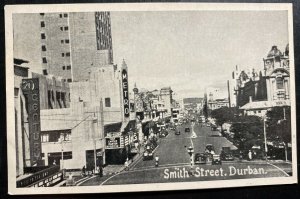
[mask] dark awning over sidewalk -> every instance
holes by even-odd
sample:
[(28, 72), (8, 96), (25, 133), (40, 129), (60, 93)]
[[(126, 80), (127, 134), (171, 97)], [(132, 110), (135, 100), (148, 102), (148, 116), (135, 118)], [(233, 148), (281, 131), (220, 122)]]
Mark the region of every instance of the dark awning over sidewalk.
[(115, 123), (104, 125), (104, 133), (105, 135), (110, 132), (120, 132), (122, 124), (122, 122), (117, 122), (119, 123)]

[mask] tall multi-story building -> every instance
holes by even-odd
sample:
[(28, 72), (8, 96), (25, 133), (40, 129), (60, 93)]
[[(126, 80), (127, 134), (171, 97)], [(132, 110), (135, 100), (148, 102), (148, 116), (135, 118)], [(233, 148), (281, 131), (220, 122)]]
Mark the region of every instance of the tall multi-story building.
[(69, 82), (87, 80), (89, 76), (87, 68), (97, 67), (105, 65), (109, 65), (113, 63), (112, 40), (111, 34), (110, 13), (108, 12), (86, 12), (78, 13), (73, 13), (40, 13), (39, 23), (40, 25), (40, 40), (42, 69), (44, 74), (51, 74), (63, 77), (63, 80)]
[(161, 98), (165, 103), (165, 108), (167, 111), (167, 115), (171, 116), (172, 112), (172, 95), (173, 91), (172, 91), (171, 87), (163, 87), (165, 88), (161, 88), (160, 92), (160, 96)]

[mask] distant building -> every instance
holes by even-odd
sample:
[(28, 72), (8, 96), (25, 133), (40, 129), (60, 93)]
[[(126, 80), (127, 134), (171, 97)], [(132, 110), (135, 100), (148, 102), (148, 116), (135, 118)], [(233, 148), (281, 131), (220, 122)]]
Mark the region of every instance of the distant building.
[(276, 46), (272, 46), (272, 47), (266, 58), (263, 59), (264, 63), (264, 71), (260, 73), (259, 78), (256, 82), (251, 80), (242, 86), (237, 89), (237, 98), (238, 104), (245, 114), (255, 115), (259, 116), (263, 116), (266, 112), (268, 108), (276, 107), (281, 106), (290, 106), (290, 84), (289, 61), (289, 48), (287, 44), (284, 54)]
[(165, 88), (161, 88), (160, 92), (160, 96), (163, 101), (165, 102), (165, 106), (163, 107), (165, 107), (167, 111), (166, 114), (170, 116), (171, 116), (172, 112), (172, 98), (173, 100), (172, 95), (173, 91), (172, 91), (171, 87), (163, 87)]
[(222, 99), (210, 100), (207, 102), (208, 106), (208, 110), (212, 111), (213, 110), (218, 109), (222, 107), (229, 107), (229, 103), (228, 99), (224, 98), (226, 99)]
[(203, 105), (203, 98), (183, 98), (183, 105), (185, 110), (189, 110), (200, 111), (198, 110), (202, 109)]

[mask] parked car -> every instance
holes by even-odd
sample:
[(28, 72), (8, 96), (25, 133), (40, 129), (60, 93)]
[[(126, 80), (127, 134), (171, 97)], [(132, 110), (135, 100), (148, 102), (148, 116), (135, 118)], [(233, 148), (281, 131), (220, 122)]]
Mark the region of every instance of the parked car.
[(175, 133), (175, 135), (180, 135), (181, 134), (179, 130), (176, 130)]
[(221, 165), (221, 160), (220, 155), (213, 155), (212, 158), (212, 165)]
[(188, 127), (186, 127), (185, 130), (186, 134), (188, 132), (190, 132), (190, 128)]
[(222, 150), (220, 156), (222, 161), (230, 161), (234, 160), (234, 157), (232, 152), (230, 148), (231, 147), (222, 147)]
[(149, 150), (145, 150), (143, 154), (143, 160), (152, 160), (153, 158), (153, 152), (151, 150), (147, 151)]
[(197, 153), (195, 154), (194, 163), (197, 164), (206, 164), (206, 155), (203, 153)]

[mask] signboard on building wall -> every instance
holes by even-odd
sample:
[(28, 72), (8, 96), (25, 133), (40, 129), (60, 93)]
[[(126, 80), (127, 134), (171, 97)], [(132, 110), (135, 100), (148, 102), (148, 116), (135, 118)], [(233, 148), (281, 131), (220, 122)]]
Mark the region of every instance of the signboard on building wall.
[(22, 81), (22, 85), (21, 87), (23, 92), (27, 99), (27, 105), (26, 103), (28, 113), (29, 135), (30, 158), (31, 164), (32, 166), (36, 164), (41, 158), (41, 147), (40, 130), (41, 132), (40, 123), (40, 106), (39, 85), (39, 79), (37, 78), (34, 78), (30, 79), (23, 79)]
[(128, 87), (128, 74), (126, 69), (123, 69), (122, 72), (122, 84), (123, 100), (123, 107), (124, 115), (126, 118), (129, 117), (130, 113), (130, 107)]
[(106, 149), (117, 149), (121, 147), (120, 138), (121, 137), (112, 137), (110, 138), (106, 138)]

